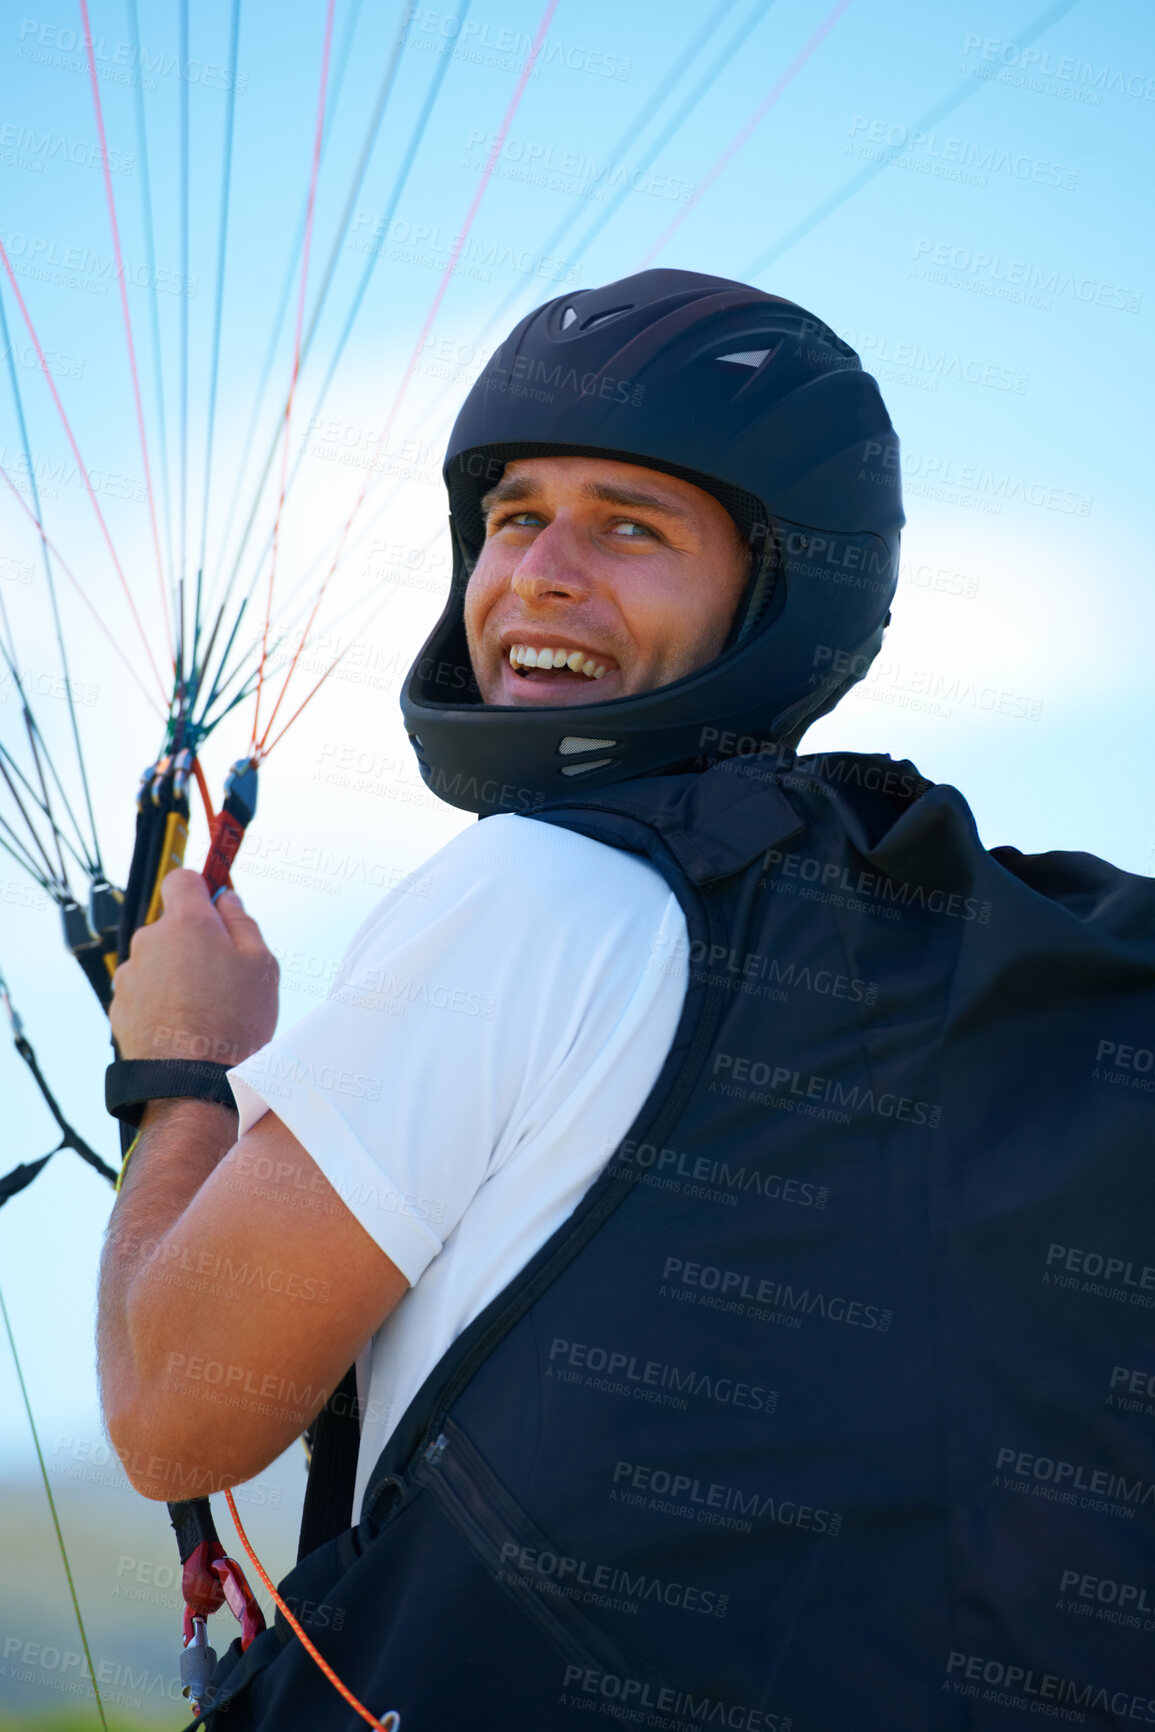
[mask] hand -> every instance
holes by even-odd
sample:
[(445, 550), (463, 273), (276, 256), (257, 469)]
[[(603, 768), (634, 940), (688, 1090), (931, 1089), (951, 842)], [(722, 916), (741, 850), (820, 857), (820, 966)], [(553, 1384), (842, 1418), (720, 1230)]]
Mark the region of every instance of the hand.
[(162, 882), (162, 918), (134, 933), (128, 960), (116, 970), (110, 1022), (122, 1058), (133, 1060), (175, 1057), (236, 1064), (267, 1043), (276, 1028), (279, 966), (235, 892), (225, 890), (214, 905), (201, 874), (184, 869), (170, 872)]

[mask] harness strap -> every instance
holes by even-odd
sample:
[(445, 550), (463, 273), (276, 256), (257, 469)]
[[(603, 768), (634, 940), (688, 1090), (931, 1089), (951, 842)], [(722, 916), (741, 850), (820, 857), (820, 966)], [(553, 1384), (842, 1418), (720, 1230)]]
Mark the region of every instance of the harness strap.
[(310, 1451), (309, 1469), (298, 1546), (297, 1561), (352, 1526), (353, 1504), (360, 1437), (359, 1408), (355, 1370), (351, 1366), (307, 1434)]
[(178, 1059), (146, 1060), (118, 1060), (107, 1066), (105, 1077), (105, 1101), (107, 1112), (128, 1125), (139, 1126), (145, 1103), (151, 1100), (183, 1098), (204, 1100), (235, 1108), (235, 1100), (227, 1078), (229, 1066), (215, 1062)]

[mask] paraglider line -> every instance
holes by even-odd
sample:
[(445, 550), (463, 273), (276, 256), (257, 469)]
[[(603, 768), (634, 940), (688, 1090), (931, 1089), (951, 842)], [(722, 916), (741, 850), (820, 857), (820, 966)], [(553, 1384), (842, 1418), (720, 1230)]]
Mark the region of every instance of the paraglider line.
[[(92, 843), (92, 855), (96, 869), (100, 870), (100, 849), (91, 794), (78, 726), (69, 664), (64, 642), (51, 560), (44, 533), (41, 529), (40, 541), (57, 645), (63, 670), (68, 711), (81, 782), (88, 814)], [(12, 344), (3, 303), (0, 295), (0, 333), (3, 339), (29, 483), (37, 520), (41, 520), (43, 515), (28, 434), (22, 398), (15, 369)]]
[(189, 298), (187, 292), (189, 280), (189, 83), (187, 74), (189, 65), (189, 0), (181, 0), (178, 61), (180, 69), (179, 141), (180, 234), (182, 286), (180, 316), (180, 447), (178, 576), (183, 581), (187, 557), (188, 429)]
[(54, 400), (83, 482), (126, 597), (134, 621), (140, 634), (146, 655), (163, 695), (165, 687), (152, 655), (147, 637), (87, 471), (40, 343), (15, 277), (6, 249), (0, 239), (0, 260), (7, 275), (39, 359), (41, 370)]
[[(870, 163), (815, 208), (748, 267), (744, 274), (752, 280), (810, 233), (887, 167), (901, 151), (902, 145), (884, 147), (879, 160)], [(981, 82), (967, 78), (912, 125), (915, 131), (936, 124), (960, 105), (981, 86)], [(1022, 47), (1028, 46), (1053, 23), (1078, 4), (1078, 0), (1058, 0), (1021, 33), (1017, 33), (1016, 42)]]
[(66, 1549), (18, 1352), (2, 1291), (0, 1289), (0, 1310), (11, 1349), (25, 1409), (28, 1419), (68, 1584), (69, 1590), (88, 1667), (88, 1676), (93, 1688), (102, 1727), (108, 1732), (108, 1725)]
[[(337, 550), (314, 607), (307, 630), (311, 627), (322, 597), (341, 559), (351, 526), (363, 503), (379, 458), (383, 451), (395, 418), (408, 386), (417, 357), (423, 348), (449, 286), (455, 264), (469, 235), (509, 129), (523, 96), (557, 5), (557, 0), (547, 0), (531, 48), (523, 65), (512, 97), (490, 149), (480, 182), (472, 200), (460, 234), (455, 237), (449, 264), (436, 291), (379, 436), (358, 497), (343, 527)], [(302, 649), (298, 646), (257, 750), (263, 751), (277, 712), (284, 697)]]
[(324, 37), (314, 147), (311, 171), (294, 344), (294, 359), (284, 414), (284, 430), (279, 498), (274, 523), (261, 655), (258, 669), (252, 740), (254, 752), (257, 748), (260, 707), (270, 628), (281, 519), (285, 501), (292, 409), (300, 369), (304, 312), (315, 210), (316, 189), (324, 130), (325, 106), (335, 4), (335, 0), (328, 0)]
[[(273, 369), (282, 326), (289, 302), (304, 233), (307, 193), (288, 255), (276, 310), (269, 324), (270, 336), (246, 431), (240, 447), (243, 457), (238, 464), (235, 482), (217, 555), (217, 568), (222, 567), (244, 483), (248, 456), (253, 447), (261, 408)], [(276, 453), (283, 410), (278, 412), (276, 426), (262, 472), (255, 489), (253, 503), (222, 598), (223, 603), (231, 592), (256, 514), (263, 488)], [(332, 114), (338, 101), (360, 7), (360, 0), (356, 0), (347, 23), (333, 78), (322, 152), (322, 162), (329, 136)]]
[(239, 36), (240, 0), (233, 0), (231, 17), (228, 65), (234, 70), (229, 86), (226, 112), (218, 251), (208, 409), (200, 552), (198, 564), (199, 573), (203, 574), (206, 557), (216, 405), (218, 383), (231, 183)]
[[(424, 136), (429, 119), (451, 62), (451, 57), (441, 55), (400, 165), (388, 200), (377, 226), (383, 233), (388, 230)], [(336, 370), (357, 318), (380, 255), (372, 246), (313, 408), (310, 425), (318, 418)], [(307, 351), (319, 315), (321, 302), (327, 289), (368, 156), (367, 150), (363, 157), (340, 222), (324, 286), (306, 335), (305, 347)], [(404, 40), (411, 8), (404, 6), (390, 66), (380, 93), (376, 123), (379, 122)], [(289, 479), (291, 489), (304, 459), (307, 446), (302, 444)], [(466, 0), (455, 15), (458, 27), (465, 21), (471, 0)], [(261, 486), (272, 462), (275, 443), (267, 458)]]
[(0, 464), (0, 479), (9, 489), (18, 504), (34, 524), (44, 543), (52, 553), (59, 567), (69, 579), (100, 629), (140, 690), (145, 700), (158, 715), (162, 715), (153, 696), (147, 691), (117, 640), (113, 637), (76, 577), (43, 527), (41, 520), (36, 516), (21, 496), (15, 484), (4, 467)]
[[(155, 290), (148, 297), (152, 345), (154, 380), (157, 405), (157, 428), (165, 519), (168, 578), (171, 584), (173, 571), (172, 513), (169, 483), (169, 466), (159, 316), (159, 297)], [(149, 283), (156, 284), (155, 250), (147, 136), (143, 99), (143, 81), (138, 77), (133, 80), (134, 104), (138, 153), (140, 161), (142, 216)], [(128, 0), (131, 45), (134, 65), (140, 65), (139, 28), (136, 0)]]
[(851, 3), (851, 0), (838, 0), (787, 68), (697, 185), (689, 203), (683, 206), (645, 256), (639, 268), (645, 270), (665, 248), (704, 195), (717, 179), (817, 50)]
[[(143, 410), (127, 294), (125, 269), (121, 249), (93, 44), (86, 0), (78, 0), (84, 28), (84, 39), (100, 146), (102, 168), (117, 270), (117, 278), (126, 337), (131, 378), (139, 434), (157, 571), (165, 622), (171, 646), (172, 636), (144, 420)], [(187, 89), (187, 80), (182, 79), (182, 89)], [(187, 294), (181, 298), (187, 308)]]

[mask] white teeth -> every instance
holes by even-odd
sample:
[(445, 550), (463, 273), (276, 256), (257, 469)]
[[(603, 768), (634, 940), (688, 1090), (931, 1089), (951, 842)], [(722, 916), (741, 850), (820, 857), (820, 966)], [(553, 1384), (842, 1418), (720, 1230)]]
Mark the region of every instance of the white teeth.
[(597, 661), (582, 650), (567, 651), (563, 648), (545, 648), (539, 649), (523, 644), (515, 644), (509, 647), (508, 656), (510, 665), (514, 668), (568, 669), (575, 672), (579, 671), (588, 678), (602, 678), (609, 670), (608, 665)]

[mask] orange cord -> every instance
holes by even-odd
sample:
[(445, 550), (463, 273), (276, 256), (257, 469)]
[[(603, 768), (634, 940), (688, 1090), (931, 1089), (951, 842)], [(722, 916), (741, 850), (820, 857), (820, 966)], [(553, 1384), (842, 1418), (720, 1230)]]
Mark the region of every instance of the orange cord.
[(369, 1726), (376, 1728), (378, 1732), (400, 1732), (400, 1715), (394, 1710), (387, 1711), (383, 1721), (376, 1718), (364, 1707), (338, 1677), (333, 1669), (318, 1651), (278, 1592), (251, 1546), (240, 1519), (231, 1490), (225, 1490), (224, 1495), (235, 1526), (244, 1548), (253, 1566), (276, 1605), (310, 1656), (341, 1695)]
[(211, 832), (216, 816), (213, 809), (211, 797), (206, 778), (198, 757), (194, 756), (192, 766), (207, 820)]

